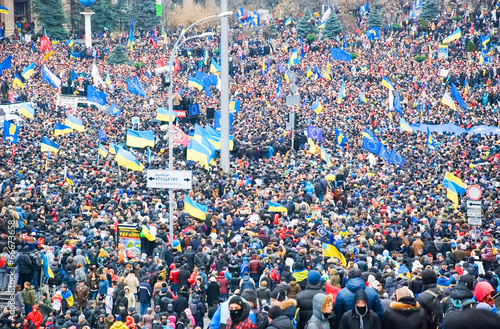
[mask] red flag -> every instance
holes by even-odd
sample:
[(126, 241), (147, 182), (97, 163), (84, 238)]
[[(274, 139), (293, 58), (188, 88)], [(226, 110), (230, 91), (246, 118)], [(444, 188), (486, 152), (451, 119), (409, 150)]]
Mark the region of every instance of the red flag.
[(182, 131), (178, 126), (173, 126), (173, 142), (179, 144), (186, 146), (189, 146), (190, 144), (189, 136)]
[(47, 36), (43, 35), (40, 40), (40, 49), (42, 52), (46, 50), (49, 51), (52, 49), (52, 45), (50, 41)]
[(174, 66), (174, 75), (177, 71), (181, 70), (181, 67), (179, 59), (176, 59), (176, 62)]
[(165, 57), (163, 53), (161, 55), (161, 59), (157, 61), (157, 67), (162, 67), (166, 66), (165, 59)]

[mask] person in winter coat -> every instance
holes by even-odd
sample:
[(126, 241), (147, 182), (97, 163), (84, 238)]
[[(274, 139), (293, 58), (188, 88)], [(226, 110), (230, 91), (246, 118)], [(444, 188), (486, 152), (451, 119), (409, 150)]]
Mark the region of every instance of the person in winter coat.
[(43, 321), (43, 317), (41, 313), (39, 312), (37, 304), (32, 307), (32, 311), (27, 315), (26, 320), (32, 321), (35, 325), (36, 329), (39, 329)]
[(492, 316), (491, 312), (483, 309), (467, 309), (459, 312), (454, 312), (449, 315), (445, 317), (443, 324), (443, 329), (479, 329), (500, 328), (500, 317), (496, 316)]
[(459, 281), (452, 289), (449, 296), (444, 298), (441, 302), (442, 308), (442, 314), (446, 315), (452, 309), (458, 308), (459, 309), (471, 308), (475, 308), (476, 304), (472, 291), (474, 282), (472, 276), (468, 275), (463, 275), (459, 277)]
[(200, 301), (200, 297), (198, 294), (194, 294), (189, 308), (195, 320), (195, 327), (199, 327), (202, 328), (204, 327), (203, 323), (203, 319), (205, 311), (205, 309), (204, 304)]
[(42, 294), (42, 299), (39, 303), (38, 306), (43, 318), (45, 319), (53, 310), (52, 311), (50, 300), (48, 297), (48, 293), (44, 292)]
[(154, 315), (152, 315), (152, 310), (150, 306), (148, 309), (147, 307), (147, 312), (143, 317), (143, 321), (144, 327), (148, 329), (152, 329), (154, 319)]
[(15, 308), (22, 310), (24, 309), (24, 299), (22, 290), (20, 285), (16, 285), (15, 292), (15, 296), (14, 300), (15, 304)]
[(438, 321), (432, 321), (434, 312), (433, 307), (433, 303), (435, 296), (441, 292), (441, 288), (437, 287), (437, 275), (435, 271), (429, 268), (422, 271), (423, 292), (418, 295), (417, 300), (422, 308), (426, 311), (427, 315), (426, 317), (428, 320), (428, 328), (435, 328), (439, 324)]
[(31, 282), (33, 277), (34, 270), (34, 266), (29, 255), (29, 247), (25, 246), (22, 253), (17, 257), (16, 261), (15, 266), (18, 266), (19, 272), (18, 284), (22, 285), (26, 282)]
[(244, 301), (241, 297), (236, 295), (232, 297), (229, 301), (229, 317), (226, 324), (226, 329), (255, 329), (257, 328), (255, 324), (249, 319), (250, 308), (248, 304), (244, 302)]
[(220, 295), (220, 287), (215, 277), (212, 276), (210, 279), (206, 289), (206, 303), (209, 305), (213, 305), (214, 302), (218, 302)]
[(381, 329), (427, 329), (426, 313), (415, 299), (412, 292), (407, 287), (403, 287), (396, 290), (396, 301), (391, 302), (381, 322)]
[(217, 281), (219, 284), (219, 291), (220, 299), (221, 297), (224, 301), (227, 297), (229, 292), (230, 283), (229, 285), (229, 280), (225, 277), (225, 273), (224, 272), (220, 272), (218, 278), (217, 277)]
[(131, 291), (130, 287), (129, 286), (125, 286), (124, 289), (125, 293), (124, 297), (127, 298), (128, 302), (129, 303), (127, 303), (129, 307), (134, 307), (135, 309), (136, 301), (135, 296)]
[(296, 300), (291, 298), (286, 298), (286, 292), (280, 289), (276, 288), (271, 292), (270, 297), (270, 302), (271, 306), (279, 306), (283, 312), (284, 315), (288, 316), (294, 325), (294, 328), (300, 321), (300, 314), (299, 310), (297, 306), (298, 304)]
[(339, 325), (343, 314), (352, 309), (355, 304), (354, 299), (355, 293), (359, 290), (363, 290), (368, 297), (367, 305), (369, 309), (375, 312), (379, 318), (383, 318), (383, 307), (378, 294), (372, 287), (367, 287), (365, 281), (361, 277), (361, 271), (357, 268), (353, 268), (349, 270), (348, 275), (349, 280), (347, 282), (345, 288), (341, 289), (337, 294), (335, 305), (335, 309), (337, 325)]
[(267, 286), (267, 282), (266, 281), (262, 281), (260, 284), (260, 285), (256, 292), (257, 294), (258, 302), (261, 308), (263, 304), (262, 301), (265, 300), (268, 305), (270, 302), (270, 296), (271, 292)]
[(35, 305), (36, 300), (35, 299), (35, 293), (29, 282), (24, 282), (24, 288), (22, 292), (23, 299), (25, 311), (25, 315), (31, 312), (32, 310), (32, 306)]
[(113, 288), (108, 288), (108, 290), (105, 299), (105, 307), (106, 313), (107, 315), (111, 315), (113, 312), (113, 307), (114, 303), (113, 298)]
[(288, 298), (295, 298), (298, 293), (302, 291), (300, 285), (296, 282), (295, 278), (292, 277), (292, 278), (289, 283), (289, 289)]
[(320, 273), (314, 270), (308, 271), (307, 280), (308, 285), (307, 285), (305, 290), (297, 294), (295, 299), (297, 300), (300, 311), (300, 320), (298, 323), (298, 329), (304, 329), (309, 320), (313, 314), (313, 297), (318, 294), (325, 294), (321, 290), (321, 277)]
[(490, 310), (496, 313), (498, 312), (495, 306), (495, 301), (492, 297), (495, 291), (490, 283), (486, 281), (482, 281), (477, 283), (474, 292), (474, 296), (478, 304), (477, 304), (476, 308)]
[(119, 315), (115, 317), (117, 318), (116, 319), (112, 326), (111, 325), (110, 329), (128, 329), (127, 325), (124, 323), (123, 323), (120, 315)]
[(75, 293), (75, 297), (79, 307), (82, 309), (86, 308), (88, 303), (88, 300), (90, 292), (89, 288), (86, 286), (84, 281), (80, 281), (76, 289)]
[(292, 322), (288, 316), (284, 315), (282, 309), (278, 306), (274, 306), (269, 309), (268, 314), (269, 323), (266, 328), (267, 329), (294, 329)]
[(317, 294), (313, 297), (312, 304), (312, 310), (313, 314), (307, 323), (307, 329), (321, 329), (330, 328), (330, 324), (328, 319), (333, 309), (333, 299), (331, 295), (323, 294)]
[(140, 304), (140, 314), (145, 316), (147, 308), (150, 307), (151, 303), (152, 291), (153, 293), (152, 288), (149, 282), (149, 277), (144, 277), (141, 282), (139, 286), (138, 297)]
[(125, 278), (125, 284), (129, 287), (131, 294), (132, 292), (135, 296), (137, 293), (137, 288), (139, 285), (139, 281), (134, 272), (132, 271), (131, 270)]
[(355, 293), (354, 298), (354, 302), (352, 310), (347, 311), (342, 317), (338, 329), (380, 329), (380, 322), (377, 314), (373, 311), (371, 311), (368, 305), (369, 301), (368, 297), (364, 289), (358, 289)]

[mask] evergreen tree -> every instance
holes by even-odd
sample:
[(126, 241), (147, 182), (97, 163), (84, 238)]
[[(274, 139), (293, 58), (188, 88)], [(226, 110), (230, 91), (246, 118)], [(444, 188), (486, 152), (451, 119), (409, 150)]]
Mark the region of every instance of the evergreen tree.
[(378, 9), (376, 8), (370, 8), (366, 21), (366, 26), (367, 30), (371, 29), (375, 27), (381, 27), (383, 23), (383, 21), (380, 13)]
[(160, 24), (161, 17), (156, 16), (156, 0), (139, 0), (141, 1), (136, 1), (130, 5), (130, 9), (129, 12), (130, 14), (128, 22), (130, 22), (131, 18), (134, 17), (135, 23), (134, 30), (142, 32), (149, 32), (151, 29)]
[(110, 0), (100, 0), (95, 3), (91, 8), (95, 13), (92, 17), (92, 32), (100, 32), (106, 27), (109, 31), (113, 31), (115, 27), (115, 20), (118, 16), (118, 6), (112, 4)]
[(422, 6), (422, 14), (421, 12), (420, 18), (424, 19), (428, 22), (435, 20), (439, 12), (439, 7), (436, 0), (425, 0), (425, 1)]
[(297, 34), (301, 37), (305, 38), (309, 35), (318, 33), (318, 30), (315, 19), (313, 17), (309, 9), (306, 9), (303, 16), (299, 22), (297, 26)]
[(266, 27), (266, 28), (265, 32), (267, 33), (267, 37), (275, 39), (276, 38), (280, 35), (279, 34), (276, 24), (274, 20), (272, 20)]
[(131, 61), (125, 52), (125, 51), (122, 45), (118, 44), (110, 55), (108, 59), (108, 63), (111, 64), (121, 65), (122, 64), (129, 64), (132, 62)]
[(45, 27), (46, 30), (49, 37), (54, 39), (63, 40), (68, 37), (68, 32), (64, 29), (63, 25), (67, 22), (63, 9), (62, 0), (35, 0), (33, 3), (33, 9), (34, 13), (38, 15), (39, 25)]
[(325, 26), (322, 33), (323, 33), (323, 38), (327, 38), (331, 39), (338, 35), (342, 32), (343, 28), (341, 23), (336, 14), (332, 11), (327, 20), (325, 24)]

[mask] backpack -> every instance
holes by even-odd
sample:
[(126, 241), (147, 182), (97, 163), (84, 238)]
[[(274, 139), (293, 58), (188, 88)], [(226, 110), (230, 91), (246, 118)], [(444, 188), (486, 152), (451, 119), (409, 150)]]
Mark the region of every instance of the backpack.
[(433, 298), (430, 308), (431, 314), (427, 312), (427, 321), (431, 328), (435, 328), (439, 326), (442, 322), (443, 318), (442, 300), (447, 297), (444, 292), (443, 288), (440, 287), (437, 293), (429, 289), (423, 292), (430, 294)]
[(255, 290), (255, 284), (250, 281), (250, 277), (246, 276), (244, 276), (242, 280), (241, 287), (240, 286), (241, 291), (248, 289)]
[(189, 307), (191, 312), (194, 318), (195, 317), (196, 317), (198, 313), (199, 313), (198, 308), (196, 303), (191, 303)]
[[(443, 311), (442, 319), (443, 319), (448, 315), (455, 312), (464, 310), (465, 309), (469, 309), (475, 308), (476, 304), (476, 302), (473, 298), (469, 299), (462, 300), (458, 299), (454, 299), (450, 297), (446, 297), (441, 300), (442, 307), (442, 313)], [(446, 310), (444, 303), (449, 299), (450, 301), (450, 307)]]

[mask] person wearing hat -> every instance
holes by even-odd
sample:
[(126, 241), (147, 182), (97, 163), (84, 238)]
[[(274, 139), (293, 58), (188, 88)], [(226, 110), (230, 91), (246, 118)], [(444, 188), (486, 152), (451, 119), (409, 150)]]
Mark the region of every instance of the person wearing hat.
[(449, 296), (444, 298), (441, 302), (442, 308), (443, 313), (445, 317), (449, 314), (456, 310), (461, 310), (469, 308), (475, 308), (476, 304), (472, 290), (474, 286), (474, 280), (472, 276), (468, 275), (461, 275), (456, 285), (452, 288)]
[(151, 303), (152, 292), (152, 288), (149, 282), (150, 279), (149, 276), (144, 276), (146, 277), (141, 278), (141, 282), (139, 286), (138, 293), (138, 297), (140, 304), (140, 314), (145, 316), (147, 308), (150, 307)]
[(50, 299), (48, 298), (48, 294), (47, 292), (43, 292), (42, 294), (42, 298), (39, 303), (38, 305), (40, 313), (41, 313), (43, 318), (45, 319), (52, 311)]
[(117, 315), (115, 321), (111, 327), (109, 328), (112, 329), (128, 329), (127, 325), (123, 322), (122, 323), (122, 319), (120, 315)]
[(300, 321), (298, 323), (298, 329), (304, 329), (307, 323), (313, 314), (313, 297), (318, 294), (325, 294), (321, 289), (321, 274), (315, 270), (308, 271), (307, 280), (308, 285), (306, 286), (305, 290), (300, 292), (296, 295), (296, 299), (298, 303), (300, 317)]
[(386, 328), (397, 329), (417, 329), (426, 328), (427, 324), (426, 318), (426, 313), (415, 299), (413, 295), (413, 292), (406, 287), (402, 287), (395, 291), (396, 301), (391, 302), (381, 322), (382, 329)]
[(269, 309), (268, 314), (268, 324), (265, 329), (293, 329), (295, 328), (292, 322), (288, 316), (284, 314), (283, 313), (282, 309), (278, 306), (273, 306)]
[(298, 305), (297, 301), (293, 298), (288, 298), (286, 291), (281, 289), (277, 288), (271, 292), (270, 298), (271, 306), (279, 306), (283, 312), (284, 315), (288, 316), (294, 325), (295, 326), (299, 322), (300, 318), (299, 310), (297, 306)]
[(313, 313), (311, 317), (307, 323), (307, 328), (314, 329), (319, 329), (330, 328), (329, 317), (333, 310), (333, 298), (331, 295), (323, 294), (316, 294), (312, 300)]
[(430, 268), (426, 268), (422, 273), (423, 292), (418, 295), (417, 300), (422, 308), (426, 311), (428, 322), (428, 326), (433, 328), (439, 324), (436, 320), (430, 320), (435, 319), (433, 307), (433, 302), (443, 290), (437, 286), (437, 275), (435, 271)]
[(352, 309), (343, 314), (342, 318), (338, 327), (340, 329), (362, 328), (365, 329), (380, 329), (380, 322), (377, 314), (368, 307), (368, 297), (364, 289), (359, 289), (355, 292), (354, 296)]
[(362, 272), (357, 268), (351, 268), (348, 273), (348, 280), (345, 287), (338, 292), (335, 302), (336, 323), (339, 325), (343, 314), (353, 309), (354, 303), (354, 295), (359, 290), (365, 291), (367, 298), (367, 307), (378, 315), (379, 319), (383, 317), (384, 310), (378, 294), (375, 289), (366, 286), (365, 281), (361, 278)]
[(229, 318), (227, 319), (226, 328), (229, 329), (257, 329), (256, 325), (249, 319), (250, 310), (250, 306), (244, 301), (242, 297), (238, 296), (233, 296), (229, 301)]

